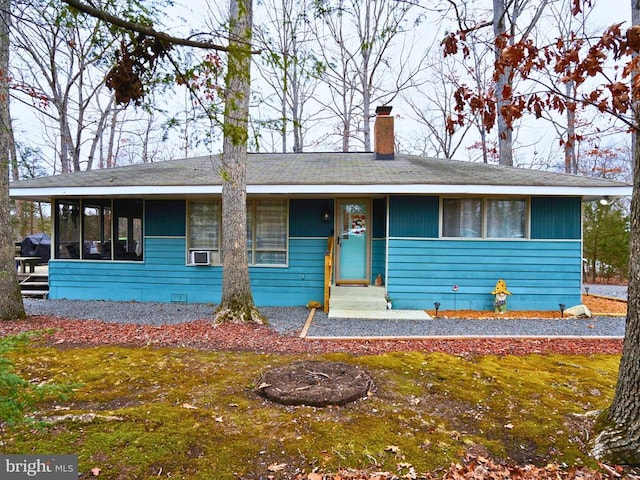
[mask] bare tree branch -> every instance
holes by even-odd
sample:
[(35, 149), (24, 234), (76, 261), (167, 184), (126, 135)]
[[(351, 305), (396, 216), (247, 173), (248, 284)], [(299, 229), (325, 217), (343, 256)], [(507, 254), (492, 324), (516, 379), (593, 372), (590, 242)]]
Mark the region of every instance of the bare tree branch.
[(104, 11), (85, 4), (77, 0), (63, 0), (68, 5), (86, 14), (119, 27), (158, 39), (165, 44), (171, 44), (203, 49), (207, 49), (226, 52), (228, 51), (228, 47), (205, 41), (199, 41), (172, 36), (149, 27), (125, 20), (110, 14)]

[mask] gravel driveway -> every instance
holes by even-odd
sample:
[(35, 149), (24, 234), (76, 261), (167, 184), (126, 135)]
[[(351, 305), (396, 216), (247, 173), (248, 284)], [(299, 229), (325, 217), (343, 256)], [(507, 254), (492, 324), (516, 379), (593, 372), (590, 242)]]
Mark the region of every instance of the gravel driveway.
[(583, 291), (587, 292), (591, 294), (618, 298), (622, 298), (627, 299), (627, 285), (618, 285), (596, 284), (583, 284)]

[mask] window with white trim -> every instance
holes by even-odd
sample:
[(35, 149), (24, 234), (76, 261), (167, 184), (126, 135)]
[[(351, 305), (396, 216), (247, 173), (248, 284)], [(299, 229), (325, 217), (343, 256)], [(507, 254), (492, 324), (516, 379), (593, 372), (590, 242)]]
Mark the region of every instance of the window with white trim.
[(285, 265), (287, 261), (287, 200), (252, 200), (247, 202), (247, 242), (249, 263), (257, 265)]
[(486, 238), (526, 238), (526, 201), (522, 199), (486, 199), (486, 221), (487, 225)]
[[(247, 203), (247, 245), (248, 261), (250, 265), (286, 265), (287, 261), (288, 202), (284, 200), (258, 199), (249, 199)], [(210, 252), (211, 264), (221, 264), (221, 204), (219, 200), (189, 202), (188, 215), (188, 263), (194, 264), (194, 252), (206, 251)]]
[(443, 207), (442, 235), (445, 237), (482, 237), (482, 203), (481, 199), (444, 198), (442, 203)]
[(188, 218), (188, 263), (192, 264), (198, 262), (199, 252), (208, 252), (209, 258), (209, 263), (218, 265), (221, 261), (220, 254), (220, 231), (221, 205), (219, 200), (212, 200), (210, 201), (194, 201), (189, 203)]
[(525, 199), (515, 199), (493, 198), (486, 199), (474, 198), (443, 198), (442, 203), (442, 237), (461, 238), (526, 238), (527, 203)]

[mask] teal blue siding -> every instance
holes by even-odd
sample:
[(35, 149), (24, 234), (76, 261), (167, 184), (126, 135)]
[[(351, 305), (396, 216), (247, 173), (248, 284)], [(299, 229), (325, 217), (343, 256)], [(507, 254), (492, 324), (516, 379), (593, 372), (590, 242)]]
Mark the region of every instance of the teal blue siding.
[(386, 264), (385, 260), (386, 248), (386, 241), (384, 238), (380, 239), (374, 239), (372, 242), (372, 250), (371, 273), (372, 277), (371, 279), (371, 283), (374, 283), (376, 278), (378, 274), (382, 274), (383, 281), (386, 281)]
[(54, 260), (49, 263), (50, 277), (50, 298), (85, 299), (168, 302), (178, 299), (191, 303), (214, 303), (219, 301), (221, 286), (221, 268), (215, 267), (185, 266), (185, 242), (184, 238), (145, 238), (145, 262), (99, 262)]
[(184, 200), (147, 200), (145, 203), (145, 234), (148, 236), (185, 236), (186, 214), (186, 205)]
[[(492, 309), (493, 297), (490, 293), (499, 278), (505, 280), (512, 295), (508, 297), (508, 309), (513, 310), (556, 310), (559, 303), (574, 305), (581, 303), (581, 243), (577, 241), (460, 241), (389, 239), (389, 267), (387, 286), (394, 303), (394, 308), (432, 309), (435, 301), (441, 302), (441, 309), (466, 309), (487, 310)], [(459, 285), (458, 293), (453, 292), (453, 285)]]
[[(334, 223), (334, 201), (331, 199), (291, 199), (289, 202), (289, 235), (292, 237), (327, 237), (332, 235)], [(330, 215), (329, 221), (322, 221), (322, 215), (324, 211), (328, 211)]]
[[(219, 303), (221, 294), (222, 270), (221, 266), (186, 266), (185, 261), (185, 238), (145, 238), (145, 262), (115, 262), (52, 260), (49, 265), (50, 279), (50, 298), (54, 299), (107, 300), (160, 302), (183, 301), (190, 303)], [(289, 268), (250, 267), (250, 277), (255, 303), (259, 306), (301, 306), (312, 300), (323, 301), (324, 255), (326, 248), (326, 238), (311, 238), (307, 239), (289, 239)]]
[(439, 235), (439, 201), (438, 197), (428, 196), (392, 196), (389, 200), (390, 204), (389, 209), (389, 236), (399, 237), (437, 238)]
[(289, 241), (289, 268), (281, 268), (250, 267), (250, 277), (255, 304), (259, 306), (299, 306), (306, 305), (310, 300), (323, 301), (324, 283), (324, 258), (327, 242), (326, 238), (296, 238)]
[[(385, 234), (387, 213), (385, 199), (372, 199), (371, 283), (380, 272), (394, 301), (394, 308), (432, 309), (435, 301), (442, 303), (440, 309), (492, 309), (493, 297), (490, 293), (498, 279), (504, 279), (513, 295), (508, 298), (508, 310), (557, 310), (559, 304), (574, 305), (580, 303), (581, 275), (581, 204), (579, 198), (531, 198), (531, 240), (461, 240), (439, 239), (439, 199), (433, 196), (396, 196), (390, 196), (389, 213), (390, 238)], [(217, 304), (220, 300), (223, 269), (219, 266), (187, 266), (185, 230), (186, 203), (182, 200), (155, 200), (145, 202), (145, 254), (143, 262), (52, 260), (49, 265), (51, 298), (168, 302), (177, 301)], [(255, 303), (259, 306), (301, 306), (312, 300), (323, 301), (325, 243), (333, 228), (334, 199), (291, 199), (289, 203), (289, 227), (288, 264), (281, 267), (250, 267), (250, 279)], [(322, 213), (327, 209), (332, 215), (331, 221), (322, 222)], [(457, 294), (452, 291), (453, 285), (460, 286)]]
[(581, 199), (576, 197), (569, 198), (551, 197), (535, 197), (531, 199), (531, 239), (581, 239), (581, 217), (582, 213), (581, 204)]

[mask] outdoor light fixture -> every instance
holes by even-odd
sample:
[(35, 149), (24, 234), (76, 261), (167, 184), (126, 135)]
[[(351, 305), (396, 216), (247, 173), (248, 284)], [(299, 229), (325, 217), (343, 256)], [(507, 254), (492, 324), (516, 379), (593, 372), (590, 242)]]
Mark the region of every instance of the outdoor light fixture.
[(608, 206), (612, 204), (613, 202), (613, 201), (609, 196), (605, 196), (599, 200), (599, 203), (604, 206)]
[(322, 220), (326, 222), (330, 220), (331, 216), (330, 212), (329, 210), (325, 208), (322, 212)]
[(585, 287), (586, 296), (587, 295), (589, 295), (589, 287)]
[(566, 305), (561, 303), (560, 302), (559, 307), (561, 313), (561, 317), (563, 317), (565, 308), (566, 308)]
[(434, 302), (435, 312), (435, 316), (437, 317), (438, 315), (438, 311), (441, 305), (441, 303), (439, 302)]

